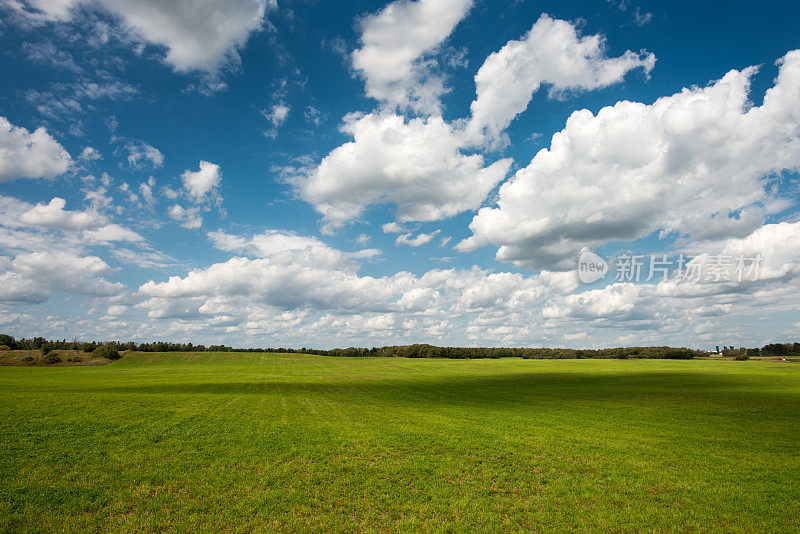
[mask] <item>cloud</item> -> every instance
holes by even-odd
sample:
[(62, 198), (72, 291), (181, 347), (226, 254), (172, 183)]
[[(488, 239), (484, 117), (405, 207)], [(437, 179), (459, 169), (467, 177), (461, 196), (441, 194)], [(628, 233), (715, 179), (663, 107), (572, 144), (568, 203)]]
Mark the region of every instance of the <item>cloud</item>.
[(562, 298), (560, 302), (546, 306), (541, 313), (544, 319), (552, 319), (569, 317), (579, 319), (612, 319), (619, 322), (623, 322), (635, 320), (655, 319), (655, 313), (652, 306), (646, 310), (644, 304), (640, 299), (643, 293), (649, 291), (651, 287), (629, 283), (616, 283), (600, 289), (587, 291)]
[(93, 244), (108, 244), (112, 242), (143, 242), (144, 238), (137, 233), (127, 228), (115, 223), (109, 223), (95, 229), (86, 231), (82, 233), (82, 238), (86, 243)]
[(221, 181), (221, 175), (219, 165), (201, 160), (199, 164), (199, 171), (193, 171), (186, 170), (181, 176), (184, 188), (190, 196), (196, 202), (200, 202), (210, 193), (216, 190)]
[(272, 257), (253, 259), (235, 257), (207, 268), (191, 270), (186, 277), (173, 276), (164, 282), (149, 281), (139, 288), (139, 293), (148, 299), (140, 306), (158, 315), (165, 306), (178, 310), (186, 317), (206, 317), (218, 313), (246, 316), (270, 310), (294, 311), (301, 310), (336, 314), (398, 314), (399, 323), (413, 315), (444, 318), (477, 311), (489, 306), (506, 309), (536, 302), (574, 287), (574, 279), (548, 273), (526, 277), (518, 274), (492, 273), (476, 268), (464, 271), (454, 269), (429, 271), (420, 276), (405, 272), (378, 278), (358, 275), (354, 269), (325, 266), (312, 257), (308, 264), (298, 257), (297, 261), (277, 262)]
[(251, 259), (235, 257), (225, 262), (215, 264), (205, 269), (192, 270), (185, 278), (173, 277), (162, 283), (148, 282), (138, 289), (144, 296), (170, 299), (190, 297), (225, 298), (244, 298), (267, 305), (284, 309), (292, 309), (310, 306), (325, 309), (333, 307), (346, 310), (386, 308), (381, 295), (386, 295), (388, 288), (382, 287), (379, 280), (368, 277), (360, 278), (348, 271), (334, 270), (296, 264), (279, 264), (267, 259)]
[(23, 21), (33, 25), (41, 25), (47, 22), (58, 21), (67, 21), (71, 19), (73, 15), (73, 8), (77, 6), (78, 0), (29, 0), (25, 1), (17, 0), (9, 0), (3, 7), (10, 9), (12, 13), (23, 19)]
[(154, 167), (159, 167), (163, 164), (164, 158), (163, 154), (156, 148), (142, 141), (134, 141), (126, 143), (125, 148), (128, 152), (127, 160), (130, 165), (138, 166), (143, 162), (149, 162)]
[(328, 115), (326, 111), (317, 107), (311, 106), (307, 106), (303, 112), (304, 117), (307, 123), (319, 126), (327, 120)]
[(695, 240), (716, 240), (746, 235), (762, 224), (766, 213), (786, 206), (767, 191), (771, 175), (800, 166), (800, 109), (795, 105), (800, 97), (800, 51), (792, 51), (779, 61), (780, 69), (774, 87), (768, 90), (760, 107), (748, 102), (750, 78), (757, 69), (734, 70), (707, 87), (686, 89), (672, 96), (661, 98), (651, 105), (624, 101), (600, 110), (596, 116), (586, 109), (572, 113), (564, 129), (553, 136), (550, 148), (541, 150), (528, 165), (500, 187), (496, 206), (481, 209), (470, 225), (473, 235), (458, 245), (459, 250), (471, 250), (490, 244), (498, 246), (497, 258), (525, 268), (571, 269), (581, 247), (597, 247), (609, 242), (634, 240), (656, 232), (686, 236)]
[(384, 233), (394, 233), (398, 234), (404, 232), (405, 230), (401, 225), (395, 222), (384, 223), (381, 228)]
[(99, 151), (90, 146), (84, 148), (79, 157), (79, 159), (85, 162), (96, 161), (102, 159), (102, 156)]
[(163, 281), (150, 280), (139, 288), (138, 295), (144, 299), (138, 306), (153, 320), (168, 318), (190, 328), (216, 328), (219, 320), (227, 331), (262, 336), (273, 336), (286, 340), (288, 335), (303, 342), (332, 343), (352, 336), (387, 337), (395, 340), (408, 335), (417, 340), (458, 335), (453, 321), (489, 310), (505, 313), (543, 303), (553, 296), (568, 293), (578, 285), (573, 273), (541, 273), (529, 276), (516, 273), (493, 273), (476, 267), (466, 270), (431, 270), (420, 275), (404, 272), (378, 277), (360, 275), (357, 259), (373, 255), (377, 251), (365, 250), (350, 253), (337, 250), (313, 237), (267, 229), (264, 233), (241, 237), (218, 231), (207, 234), (217, 248), (250, 257), (237, 256), (205, 268), (194, 269), (185, 276), (172, 276)]
[(716, 243), (705, 243), (696, 247), (697, 252), (684, 268), (682, 275), (663, 280), (658, 286), (658, 292), (683, 298), (692, 297), (701, 297), (716, 294), (745, 294), (776, 282), (782, 284), (800, 276), (800, 222), (765, 224), (746, 236), (727, 239)]
[[(641, 67), (648, 73), (656, 59), (650, 54), (628, 52), (619, 58), (607, 58), (602, 35), (580, 37), (572, 24), (543, 16), (522, 41), (513, 41), (488, 58), (476, 77), (478, 97), (472, 105), (473, 118), (447, 123), (439, 116), (438, 99), (443, 87), (441, 79), (432, 72), (436, 62), (425, 56), (442, 42), (471, 7), (471, 2), (456, 0), (420, 2), (398, 1), (361, 21), (363, 47), (353, 52), (353, 64), (364, 76), (368, 94), (383, 102), (382, 109), (366, 115), (355, 113), (345, 116), (340, 130), (354, 139), (333, 150), (316, 166), (285, 170), (301, 196), (323, 215), (323, 231), (329, 232), (360, 216), (369, 205), (387, 203), (396, 205), (398, 222), (440, 220), (465, 211), (477, 209), (494, 187), (505, 178), (512, 161), (504, 158), (484, 168), (484, 155), (473, 153), (487, 148), (518, 113), (525, 109), (532, 95), (544, 83), (550, 84), (553, 95), (571, 89), (595, 89), (621, 80), (630, 69)], [(409, 109), (429, 116), (408, 119), (394, 112), (392, 108)]]
[[(648, 12), (643, 12), (639, 6), (635, 6), (631, 13), (634, 24), (641, 27), (651, 22), (653, 18), (653, 14)], [(628, 0), (607, 0), (607, 2), (617, 7), (622, 12), (626, 12), (630, 6)]]
[(428, 56), (448, 37), (455, 27), (466, 15), (472, 5), (472, 0), (421, 0), (414, 2), (406, 0), (397, 0), (378, 12), (364, 17), (359, 21), (361, 46), (352, 53), (352, 67), (362, 75), (366, 83), (366, 94), (390, 106), (431, 114), (439, 113), (439, 97), (445, 90), (443, 80), (435, 74), (436, 61)]
[(56, 82), (49, 85), (48, 90), (29, 89), (23, 92), (25, 101), (36, 109), (40, 114), (55, 120), (69, 123), (70, 131), (76, 135), (82, 136), (80, 120), (75, 117), (88, 111), (96, 111), (95, 100), (106, 99), (111, 101), (128, 100), (139, 93), (139, 89), (129, 84), (116, 79), (107, 71), (98, 71), (99, 82), (85, 78), (73, 83)]
[(582, 340), (587, 339), (588, 335), (587, 332), (578, 332), (574, 333), (568, 333), (563, 335), (562, 337), (565, 341), (569, 341)]
[(118, 294), (123, 290), (122, 284), (107, 281), (100, 276), (110, 270), (109, 266), (101, 259), (95, 256), (87, 256), (83, 257), (67, 251), (55, 251), (51, 252), (36, 252), (19, 254), (13, 260), (6, 257), (0, 257), (0, 302), (14, 302), (37, 303), (43, 302), (54, 293), (60, 292), (96, 296), (108, 296)]
[(334, 268), (350, 270), (357, 268), (357, 264), (352, 261), (352, 255), (331, 247), (313, 236), (304, 236), (293, 233), (267, 229), (263, 233), (245, 237), (231, 235), (220, 231), (207, 233), (215, 247), (221, 250), (254, 256), (260, 258), (268, 258), (271, 262), (284, 265), (299, 264), (313, 266), (319, 268)]
[(65, 149), (41, 127), (32, 132), (22, 127), (14, 126), (5, 117), (0, 117), (0, 182), (21, 178), (43, 178), (52, 179), (68, 171), (72, 165), (72, 159)]
[(35, 62), (53, 67), (57, 69), (79, 72), (82, 70), (75, 62), (71, 54), (65, 51), (57, 49), (51, 41), (36, 43), (27, 42), (23, 43), (22, 48), (28, 59)]
[(354, 259), (367, 259), (382, 255), (382, 251), (379, 249), (372, 248), (368, 249), (363, 249), (347, 254)]
[(637, 26), (642, 26), (646, 25), (651, 22), (653, 18), (653, 14), (649, 12), (642, 12), (638, 5), (636, 6), (633, 12), (633, 16), (634, 22)]
[(95, 229), (105, 224), (107, 219), (95, 211), (65, 211), (66, 202), (63, 198), (55, 197), (47, 204), (38, 204), (22, 214), (18, 219), (25, 224), (58, 228), (68, 230), (84, 230)]
[(273, 139), (277, 138), (278, 132), (278, 128), (285, 122), (289, 115), (291, 108), (286, 104), (281, 102), (273, 105), (268, 112), (266, 110), (262, 112), (265, 118), (271, 122), (271, 128), (263, 132), (266, 137)]
[(327, 229), (341, 227), (346, 221), (358, 218), (369, 204), (392, 203), (397, 206), (397, 217), (400, 222), (440, 220), (468, 210), (477, 209), (491, 190), (507, 173), (512, 161), (503, 159), (485, 167), (483, 156), (478, 154), (466, 155), (461, 152), (462, 141), (457, 132), (439, 117), (417, 118), (406, 121), (403, 117), (387, 112), (364, 115), (348, 115), (341, 130), (352, 136), (354, 140), (338, 147), (328, 154), (319, 165), (293, 180), (302, 198), (312, 204), (323, 215)]
[(266, 114), (266, 118), (276, 127), (282, 125), (288, 117), (291, 108), (287, 105), (278, 103), (272, 106), (269, 113)]
[[(201, 160), (199, 164), (199, 170), (195, 171), (185, 170), (181, 176), (183, 189), (190, 200), (195, 205), (185, 208), (177, 203), (166, 210), (171, 219), (181, 222), (182, 227), (189, 229), (196, 229), (202, 226), (202, 213), (207, 212), (215, 205), (220, 207), (222, 200), (218, 193), (218, 188), (221, 181), (220, 167), (216, 164)], [(165, 196), (173, 199), (178, 197), (177, 191), (165, 190)], [(154, 184), (146, 186), (152, 188)]]
[(112, 305), (106, 310), (106, 315), (112, 317), (117, 317), (123, 315), (127, 310), (127, 306), (123, 305)]
[(80, 102), (72, 96), (58, 95), (50, 91), (40, 91), (32, 89), (25, 92), (24, 95), (26, 102), (34, 107), (41, 114), (52, 119), (60, 121), (71, 120), (75, 115), (83, 112), (83, 108)]
[(533, 95), (544, 84), (548, 85), (550, 96), (558, 96), (567, 91), (596, 89), (620, 82), (629, 71), (639, 68), (649, 74), (655, 63), (655, 57), (652, 53), (626, 51), (621, 57), (609, 58), (606, 54), (605, 36), (599, 35), (580, 36), (576, 26), (566, 21), (553, 19), (543, 14), (527, 34), (517, 41), (510, 41), (498, 51), (491, 54), (484, 62), (475, 77), (477, 97), (471, 104), (471, 117), (468, 128), (474, 136), (485, 134), (496, 139), (515, 117), (526, 109)]
[(274, 4), (265, 0), (234, 0), (221, 3), (192, 0), (100, 0), (107, 9), (122, 18), (124, 25), (145, 41), (157, 45), (164, 46), (167, 50), (164, 60), (179, 72), (198, 70), (214, 74), (226, 62), (238, 63), (239, 59), (237, 49), (243, 47), (251, 34), (261, 28), (267, 9)]
[(420, 233), (413, 237), (411, 233), (402, 234), (397, 237), (395, 243), (398, 245), (407, 245), (413, 247), (421, 246), (430, 242), (441, 230), (437, 230), (431, 233)]
[(112, 78), (106, 74), (106, 78), (100, 82), (92, 81), (88, 79), (83, 79), (78, 82), (69, 84), (55, 84), (53, 87), (62, 92), (67, 92), (74, 98), (78, 99), (83, 98), (91, 100), (107, 99), (114, 100), (126, 100), (140, 91), (137, 88), (127, 83)]
[[(800, 223), (783, 223), (764, 225), (745, 237), (728, 239), (723, 242), (709, 243), (680, 269), (672, 272), (668, 277), (655, 283), (643, 284), (616, 282), (602, 288), (569, 295), (556, 295), (541, 309), (541, 316), (552, 328), (588, 327), (648, 331), (652, 334), (681, 337), (697, 334), (703, 339), (711, 339), (726, 332), (727, 326), (711, 319), (727, 320), (755, 313), (763, 315), (766, 309), (775, 313), (794, 310), (793, 304), (800, 295)], [(738, 272), (741, 259), (744, 270)]]
[(140, 209), (142, 205), (138, 195), (131, 189), (128, 183), (124, 182), (117, 188), (122, 192), (127, 195), (126, 200), (131, 203), (136, 205)]
[(155, 179), (151, 176), (147, 182), (143, 182), (139, 184), (139, 191), (141, 195), (144, 200), (146, 205), (151, 207), (155, 204), (156, 200), (153, 190), (155, 186)]
[(124, 263), (136, 265), (142, 268), (153, 269), (162, 269), (175, 265), (175, 260), (171, 257), (161, 252), (152, 250), (134, 250), (118, 247), (111, 249), (111, 255), (116, 259)]
[(181, 222), (181, 226), (188, 229), (196, 229), (202, 227), (202, 218), (199, 207), (195, 207), (185, 208), (177, 204), (176, 204), (168, 208), (167, 212), (170, 218), (179, 222)]
[(116, 223), (109, 222), (108, 217), (99, 212), (95, 205), (84, 211), (74, 211), (66, 210), (66, 200), (55, 196), (50, 202), (33, 205), (15, 198), (0, 195), (0, 248), (38, 252), (46, 252), (58, 250), (78, 254), (85, 245), (110, 245), (116, 242), (130, 242), (143, 243), (144, 239), (141, 235)]
[(60, 0), (55, 2), (39, 0), (27, 0), (26, 4), (17, 1), (13, 2), (15, 11), (32, 23), (72, 20), (76, 15), (78, 6), (88, 9), (98, 7), (119, 19), (121, 26), (137, 40), (166, 49), (164, 61), (178, 72), (201, 71), (215, 76), (224, 64), (237, 64), (240, 60), (237, 50), (243, 47), (252, 33), (260, 29), (267, 11), (275, 7), (275, 2), (266, 0), (233, 0), (222, 3), (199, 0)]

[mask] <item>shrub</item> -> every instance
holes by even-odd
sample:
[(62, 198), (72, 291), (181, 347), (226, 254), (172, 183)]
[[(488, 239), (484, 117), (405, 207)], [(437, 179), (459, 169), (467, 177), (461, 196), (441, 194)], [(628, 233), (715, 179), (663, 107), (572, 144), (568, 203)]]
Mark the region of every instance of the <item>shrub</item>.
[(69, 356), (66, 361), (70, 363), (78, 363), (83, 361), (79, 355), (71, 355), (73, 356)]
[(41, 359), (42, 363), (50, 365), (60, 363), (62, 359), (55, 353), (50, 351), (44, 355)]
[(121, 356), (115, 346), (111, 344), (108, 344), (101, 346), (94, 350), (94, 354), (99, 357), (105, 358), (111, 360), (117, 360), (121, 358)]
[(35, 359), (31, 356), (29, 355), (22, 358), (22, 361), (26, 363), (34, 363), (35, 361)]
[(0, 334), (0, 345), (7, 346), (11, 349), (15, 349), (17, 347), (15, 338), (7, 334)]
[(7, 345), (0, 345), (0, 351), (9, 351), (12, 349)]
[(40, 349), (43, 356), (46, 356), (53, 350), (51, 345), (49, 344), (43, 344)]
[(727, 358), (731, 358), (737, 361), (745, 361), (749, 359), (749, 355), (748, 355), (746, 350), (742, 349), (726, 349), (722, 351), (722, 356)]

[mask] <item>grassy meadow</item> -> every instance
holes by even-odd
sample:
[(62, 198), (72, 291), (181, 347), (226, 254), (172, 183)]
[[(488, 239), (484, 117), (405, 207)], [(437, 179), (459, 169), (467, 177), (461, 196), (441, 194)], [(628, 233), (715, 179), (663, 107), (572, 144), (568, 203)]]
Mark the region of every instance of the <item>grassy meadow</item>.
[(780, 532), (800, 530), (800, 364), (770, 361), (568, 360), (461, 360), (382, 358), (338, 358), (299, 355), (224, 353), (132, 353), (103, 366), (0, 367), (0, 531), (447, 531)]

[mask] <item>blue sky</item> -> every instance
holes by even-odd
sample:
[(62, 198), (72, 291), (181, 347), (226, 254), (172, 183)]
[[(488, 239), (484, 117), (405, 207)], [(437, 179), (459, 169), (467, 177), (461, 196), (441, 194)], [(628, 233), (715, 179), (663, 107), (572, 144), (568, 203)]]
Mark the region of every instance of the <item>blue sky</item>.
[[(797, 171), (800, 166), (800, 7), (788, 2), (706, 2), (503, 2), (456, 0), (345, 2), (236, 0), (223, 7), (199, 0), (3, 0), (0, 9), (0, 234), (0, 329), (17, 336), (187, 341), (245, 346), (364, 346), (418, 342), (435, 344), (592, 347), (642, 344), (755, 345), (798, 337), (800, 323), (796, 305), (800, 283), (800, 232)], [(667, 276), (626, 280), (617, 275), (623, 254), (638, 256), (644, 265), (667, 253), (671, 267)], [(578, 257), (589, 250), (610, 262), (607, 276), (587, 284), (577, 277)], [(735, 262), (754, 266), (743, 280)]]

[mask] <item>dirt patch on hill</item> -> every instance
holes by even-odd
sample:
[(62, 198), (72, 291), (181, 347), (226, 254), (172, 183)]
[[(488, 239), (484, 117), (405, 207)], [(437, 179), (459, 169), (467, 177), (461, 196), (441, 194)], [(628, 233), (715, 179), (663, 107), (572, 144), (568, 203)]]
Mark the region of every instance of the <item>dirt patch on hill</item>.
[(10, 350), (8, 351), (0, 351), (0, 365), (11, 366), (44, 366), (48, 367), (59, 366), (91, 366), (108, 364), (112, 361), (106, 358), (94, 356), (94, 354), (76, 350), (54, 350), (44, 356), (39, 350)]

